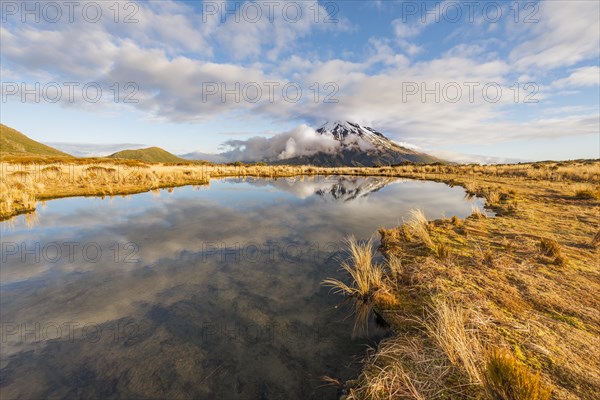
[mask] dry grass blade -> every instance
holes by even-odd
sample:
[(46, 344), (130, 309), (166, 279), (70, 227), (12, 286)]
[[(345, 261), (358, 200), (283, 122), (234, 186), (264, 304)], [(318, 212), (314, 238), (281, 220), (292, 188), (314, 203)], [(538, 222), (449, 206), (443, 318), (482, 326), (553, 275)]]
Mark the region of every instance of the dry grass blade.
[(455, 390), (446, 386), (445, 383), (449, 370), (444, 364), (444, 360), (436, 349), (426, 347), (423, 341), (417, 338), (395, 337), (381, 341), (378, 350), (368, 358), (363, 372), (359, 378), (359, 385), (352, 389), (348, 397), (349, 400), (367, 399), (372, 400), (409, 399), (419, 400), (441, 398), (446, 398), (449, 393), (462, 394), (459, 388)]
[(416, 237), (420, 239), (428, 248), (432, 249), (435, 247), (430, 235), (428, 226), (429, 226), (428, 220), (422, 210), (417, 209), (409, 211), (409, 218), (407, 223), (410, 228), (412, 234)]
[(350, 255), (350, 259), (342, 263), (342, 269), (346, 271), (351, 277), (351, 283), (347, 284), (337, 279), (330, 278), (323, 281), (322, 284), (334, 288), (337, 292), (366, 301), (370, 299), (376, 291), (383, 287), (384, 272), (382, 267), (373, 261), (373, 239), (360, 243), (352, 236), (347, 239)]
[(436, 300), (426, 319), (422, 322), (427, 332), (444, 352), (452, 364), (465, 373), (469, 379), (470, 383), (477, 384), (482, 384), (481, 367), (483, 360), (483, 350), (479, 340), (475, 333), (471, 330), (467, 330), (465, 326), (468, 320), (468, 315), (466, 310), (459, 306), (445, 300)]
[(507, 349), (496, 349), (491, 354), (488, 360), (484, 377), (485, 379), (485, 389), (490, 399), (507, 400), (549, 400), (551, 397), (552, 389), (543, 384), (539, 373), (535, 374), (530, 373), (527, 367), (518, 363), (518, 362)]
[(600, 229), (596, 234), (591, 243), (591, 246), (594, 247), (599, 247), (600, 245)]

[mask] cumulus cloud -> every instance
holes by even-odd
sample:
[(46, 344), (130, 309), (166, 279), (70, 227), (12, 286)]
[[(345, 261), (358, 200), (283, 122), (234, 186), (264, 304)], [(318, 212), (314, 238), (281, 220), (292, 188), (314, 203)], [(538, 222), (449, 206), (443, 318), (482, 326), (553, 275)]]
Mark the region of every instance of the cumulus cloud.
[[(106, 88), (115, 83), (137, 83), (136, 103), (125, 105), (142, 111), (152, 119), (180, 122), (201, 122), (215, 118), (243, 118), (245, 114), (256, 115), (275, 122), (294, 120), (315, 126), (324, 120), (341, 119), (355, 121), (385, 131), (393, 139), (415, 143), (425, 147), (432, 144), (497, 142), (525, 137), (531, 138), (598, 133), (598, 112), (592, 111), (544, 119), (542, 107), (514, 102), (511, 88), (517, 76), (564, 76), (547, 72), (559, 67), (568, 68), (579, 67), (547, 87), (564, 89), (598, 85), (598, 66), (581, 67), (582, 60), (598, 60), (598, 2), (540, 2), (539, 23), (516, 25), (514, 36), (500, 37), (490, 41), (456, 45), (446, 52), (417, 60), (409, 58), (421, 50), (414, 41), (435, 18), (429, 17), (426, 22), (394, 20), (388, 28), (390, 37), (368, 39), (363, 56), (343, 58), (344, 53), (309, 51), (301, 55), (293, 55), (300, 39), (307, 39), (316, 31), (327, 33), (347, 29), (347, 23), (325, 24), (312, 18), (315, 2), (298, 2), (307, 18), (289, 24), (278, 11), (272, 24), (265, 18), (253, 24), (242, 18), (240, 23), (234, 23), (236, 15), (229, 15), (224, 23), (218, 15), (211, 15), (205, 22), (197, 8), (181, 2), (162, 1), (138, 4), (137, 24), (116, 24), (109, 19), (97, 24), (21, 24), (19, 19), (2, 25), (2, 73), (9, 72), (11, 79), (58, 81), (98, 81)], [(229, 155), (238, 159), (262, 157), (283, 158), (309, 154), (317, 149), (330, 149), (332, 144), (314, 136), (309, 127), (273, 137), (229, 142)], [(280, 88), (291, 80), (303, 89), (302, 102), (285, 101), (279, 88), (270, 99), (265, 83), (275, 83)], [(221, 95), (224, 89), (241, 88), (255, 82), (264, 90), (258, 102)], [(482, 87), (488, 83), (499, 84), (504, 94), (496, 103), (482, 97)], [(447, 101), (441, 90), (446, 84), (458, 84), (463, 91), (458, 101)], [(95, 112), (115, 105), (112, 99), (96, 104), (65, 104), (71, 107), (84, 107)], [(418, 94), (406, 96), (406, 83), (416, 83), (420, 88)], [(476, 82), (475, 99), (471, 101), (465, 82)], [(321, 90), (319, 101), (314, 101), (311, 89), (317, 81)], [(218, 84), (218, 94), (206, 96), (207, 84)], [(423, 89), (433, 89), (438, 94), (423, 97)], [(100, 2), (109, 16), (112, 2)], [(326, 83), (335, 83), (336, 91), (323, 90)], [(337, 102), (324, 103), (324, 96), (330, 93)], [(536, 98), (542, 100), (546, 94), (539, 92)], [(357, 146), (367, 146), (358, 140)]]
[(247, 140), (233, 140), (227, 141), (224, 145), (225, 148), (231, 148), (221, 154), (231, 161), (270, 161), (287, 159), (295, 157), (306, 156), (312, 155), (320, 152), (330, 154), (334, 153), (340, 149), (341, 143), (335, 139), (332, 135), (327, 133), (321, 134), (306, 125), (302, 125), (290, 131), (278, 134), (270, 138), (260, 137), (254, 137)]

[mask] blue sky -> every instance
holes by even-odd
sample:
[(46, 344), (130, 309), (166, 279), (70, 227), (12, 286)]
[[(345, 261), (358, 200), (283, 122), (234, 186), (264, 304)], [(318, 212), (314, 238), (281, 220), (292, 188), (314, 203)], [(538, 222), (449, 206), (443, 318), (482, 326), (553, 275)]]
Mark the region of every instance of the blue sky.
[[(600, 158), (599, 82), (600, 78), (600, 9), (597, 1), (502, 2), (498, 1), (276, 1), (268, 2), (179, 2), (175, 1), (125, 2), (77, 2), (71, 14), (64, 2), (34, 2), (26, 12), (22, 2), (3, 2), (1, 34), (2, 111), (1, 121), (39, 140), (76, 153), (100, 154), (127, 147), (159, 146), (177, 154), (220, 151), (220, 145), (228, 140), (246, 140), (254, 136), (272, 136), (290, 131), (303, 124), (316, 128), (328, 120), (347, 119), (377, 128), (398, 142), (406, 142), (447, 158), (466, 160), (462, 154), (525, 160)], [(102, 97), (95, 103), (80, 90), (85, 85), (102, 88)], [(70, 99), (68, 82), (76, 82)], [(293, 98), (299, 87), (303, 91), (295, 103)], [(127, 93), (135, 103), (124, 102)]]

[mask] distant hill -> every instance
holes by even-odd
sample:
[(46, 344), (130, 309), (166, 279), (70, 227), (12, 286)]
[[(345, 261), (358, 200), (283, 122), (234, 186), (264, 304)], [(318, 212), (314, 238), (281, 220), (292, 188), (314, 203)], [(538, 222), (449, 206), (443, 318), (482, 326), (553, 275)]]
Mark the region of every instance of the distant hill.
[(111, 158), (130, 159), (153, 163), (189, 163), (190, 161), (179, 157), (159, 147), (152, 147), (148, 148), (133, 150), (125, 150), (117, 152), (108, 157)]
[(71, 157), (73, 156), (46, 145), (45, 145), (30, 138), (18, 131), (0, 123), (0, 155), (34, 156)]

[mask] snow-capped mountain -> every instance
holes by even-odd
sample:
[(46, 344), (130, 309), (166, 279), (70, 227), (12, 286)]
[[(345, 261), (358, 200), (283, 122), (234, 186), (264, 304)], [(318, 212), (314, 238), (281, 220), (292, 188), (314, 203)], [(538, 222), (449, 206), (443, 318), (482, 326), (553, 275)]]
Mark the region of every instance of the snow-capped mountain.
[(181, 156), (188, 159), (200, 159), (220, 163), (240, 161), (249, 163), (256, 162), (263, 162), (274, 164), (329, 166), (388, 166), (406, 162), (421, 163), (429, 163), (440, 162), (438, 158), (421, 152), (409, 146), (404, 146), (391, 140), (381, 133), (372, 128), (348, 121), (337, 121), (326, 123), (316, 130), (305, 125), (301, 125), (290, 131), (281, 133), (271, 137), (255, 137), (245, 140), (230, 140), (223, 144), (228, 150), (217, 154), (191, 153)]
[(347, 177), (341, 177), (334, 183), (330, 183), (329, 186), (320, 188), (314, 192), (315, 194), (327, 200), (340, 201), (344, 201), (346, 202), (365, 197), (380, 190), (389, 184), (397, 180), (397, 178), (385, 178), (381, 177), (375, 178), (371, 177), (367, 178)]
[(300, 199), (304, 199), (313, 196), (318, 196), (326, 201), (334, 201), (347, 202), (367, 197), (371, 194), (380, 190), (384, 187), (400, 180), (398, 178), (384, 177), (328, 176), (326, 177), (315, 177), (314, 179), (298, 180), (281, 179), (267, 180), (247, 180), (248, 184), (261, 187), (266, 186), (274, 187), (279, 190), (288, 192), (293, 194)]
[(355, 123), (347, 121), (336, 121), (326, 123), (316, 130), (317, 133), (331, 137), (340, 143), (339, 149), (334, 152), (319, 152), (315, 154), (278, 160), (272, 163), (277, 164), (308, 164), (320, 166), (384, 166), (398, 164), (405, 162), (424, 163), (430, 163), (442, 161), (437, 158), (400, 145), (374, 129)]

